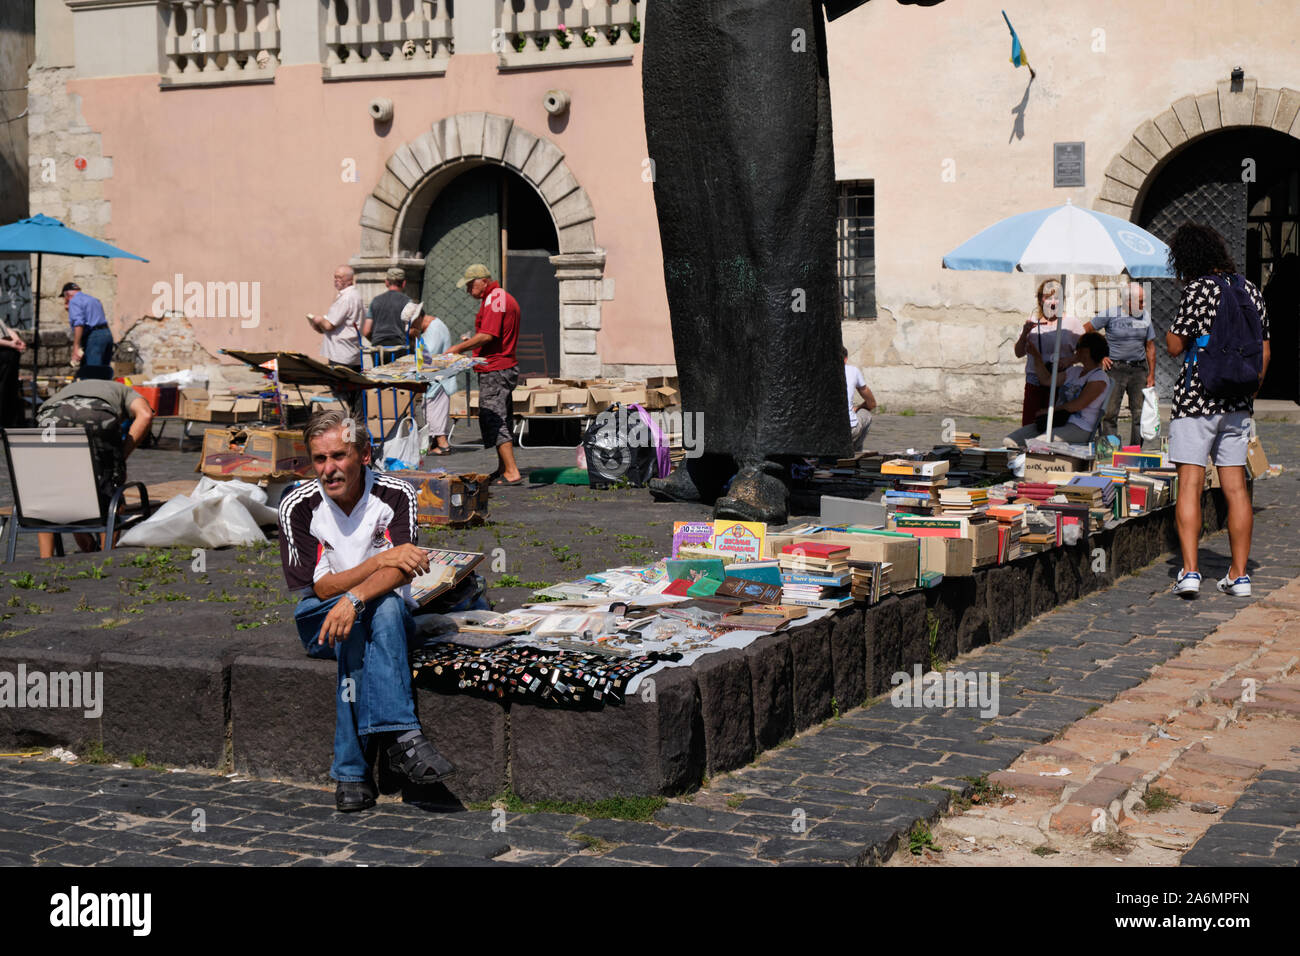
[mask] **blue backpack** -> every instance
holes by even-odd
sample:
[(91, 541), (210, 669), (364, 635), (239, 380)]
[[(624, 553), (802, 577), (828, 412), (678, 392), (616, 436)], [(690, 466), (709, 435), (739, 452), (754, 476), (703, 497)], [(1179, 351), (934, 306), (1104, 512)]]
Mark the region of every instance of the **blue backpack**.
[(1234, 274), (1231, 279), (1218, 275), (1211, 276), (1220, 289), (1220, 299), (1216, 316), (1208, 335), (1199, 336), (1186, 361), (1197, 365), (1201, 381), (1207, 394), (1219, 398), (1240, 398), (1252, 396), (1258, 390), (1263, 366), (1263, 335), (1261, 318), (1240, 274)]

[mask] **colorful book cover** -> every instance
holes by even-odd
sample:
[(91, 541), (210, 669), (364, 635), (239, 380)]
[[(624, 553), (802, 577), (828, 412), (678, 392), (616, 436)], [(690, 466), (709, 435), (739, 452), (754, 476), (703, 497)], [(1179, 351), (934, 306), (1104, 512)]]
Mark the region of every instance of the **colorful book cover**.
[(712, 522), (697, 522), (679, 521), (674, 523), (672, 546), (672, 556), (676, 559), (680, 547), (684, 544), (691, 545), (708, 545), (714, 533), (714, 527)]
[(713, 526), (712, 548), (717, 551), (735, 555), (740, 561), (757, 561), (762, 560), (767, 529), (765, 524), (760, 522), (714, 521)]
[(707, 597), (712, 596), (716, 593), (723, 582), (709, 577), (701, 577), (692, 584), (686, 591), (687, 596), (700, 597)]
[(723, 562), (718, 559), (693, 559), (687, 560), (671, 559), (666, 562), (668, 576), (674, 580), (684, 579), (693, 582), (701, 578), (708, 577), (720, 582), (725, 579), (726, 574)]
[(779, 585), (781, 581), (781, 573), (779, 563), (768, 561), (762, 562), (734, 563), (726, 567), (727, 576), (762, 583)]

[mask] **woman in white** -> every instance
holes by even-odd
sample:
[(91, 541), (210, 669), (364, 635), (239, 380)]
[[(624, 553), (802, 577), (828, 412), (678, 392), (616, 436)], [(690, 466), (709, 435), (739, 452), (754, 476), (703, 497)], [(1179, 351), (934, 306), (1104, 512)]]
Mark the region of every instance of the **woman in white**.
[[(1056, 338), (1061, 337), (1059, 354), (1063, 360), (1071, 356), (1079, 339), (1086, 331), (1075, 317), (1061, 317), (1064, 307), (1060, 280), (1046, 279), (1037, 287), (1035, 313), (1026, 321), (1014, 346), (1014, 353), (1017, 358), (1029, 356), (1031, 343), (1048, 362), (1056, 353)], [(1024, 396), (1022, 406), (1022, 425), (1030, 425), (1048, 408), (1050, 376), (1039, 377), (1032, 356), (1026, 359)]]
[[(431, 385), (425, 396), (425, 408), (428, 433), (432, 442), (429, 452), (435, 455), (446, 455), (450, 448), (448, 441), (449, 425), (450, 395), (458, 391), (458, 379), (454, 376), (448, 376)], [(445, 353), (451, 344), (450, 331), (441, 319), (424, 313), (420, 303), (414, 302), (403, 311), (403, 318), (408, 321), (410, 337), (425, 356), (437, 356)]]
[[(1067, 367), (1059, 368), (1057, 375), (1058, 389), (1056, 410), (1053, 423), (1053, 440), (1081, 444), (1089, 442), (1102, 411), (1110, 380), (1101, 364), (1109, 354), (1109, 346), (1101, 333), (1091, 332), (1081, 337)], [(1028, 439), (1037, 437), (1046, 439), (1045, 424), (1035, 421), (1011, 433), (1003, 442), (1010, 447), (1023, 447)], [(1031, 342), (1029, 348), (1040, 381), (1051, 383), (1051, 373), (1035, 344)]]

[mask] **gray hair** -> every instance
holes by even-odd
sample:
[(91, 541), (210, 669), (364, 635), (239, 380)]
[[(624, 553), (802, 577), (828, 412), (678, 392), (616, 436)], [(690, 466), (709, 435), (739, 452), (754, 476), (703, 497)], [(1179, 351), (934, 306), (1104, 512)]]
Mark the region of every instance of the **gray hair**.
[(348, 435), (352, 435), (351, 442), (357, 450), (358, 454), (364, 454), (365, 450), (370, 447), (370, 437), (365, 427), (345, 412), (337, 409), (327, 409), (314, 412), (308, 421), (304, 433), (305, 443), (309, 452), (313, 440), (330, 431), (341, 428), (345, 442)]

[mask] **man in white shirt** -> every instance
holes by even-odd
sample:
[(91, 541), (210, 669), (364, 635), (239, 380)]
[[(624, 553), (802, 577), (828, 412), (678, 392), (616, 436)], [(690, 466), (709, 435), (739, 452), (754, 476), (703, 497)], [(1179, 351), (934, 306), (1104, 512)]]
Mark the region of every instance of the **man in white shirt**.
[(341, 412), (333, 410), (316, 413), (306, 427), (305, 438), (317, 480), (299, 485), (282, 498), (279, 508), (281, 555), (287, 586), (301, 596), (293, 617), (308, 656), (338, 660), (333, 776), (337, 780), (336, 805), (341, 812), (363, 810), (376, 804), (371, 764), (378, 741), (384, 738), (389, 768), (416, 783), (435, 783), (455, 770), (422, 733), (415, 708), (408, 654), (417, 636), (410, 586), (413, 577), (428, 570), (428, 554), (417, 545), (417, 499), (412, 485), (370, 469), (369, 437)]
[[(842, 347), (842, 358), (844, 363), (852, 446), (855, 452), (863, 450), (872, 419), (871, 413), (877, 404), (858, 367), (848, 364), (848, 350)], [(855, 410), (854, 403), (855, 395), (861, 397), (864, 404)]]
[(348, 265), (340, 265), (334, 272), (335, 299), (323, 317), (308, 313), (307, 319), (313, 328), (324, 335), (322, 353), (327, 363), (347, 366), (359, 372), (361, 366), (359, 334), (366, 314), (359, 292), (354, 284), (354, 271)]

